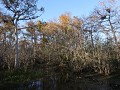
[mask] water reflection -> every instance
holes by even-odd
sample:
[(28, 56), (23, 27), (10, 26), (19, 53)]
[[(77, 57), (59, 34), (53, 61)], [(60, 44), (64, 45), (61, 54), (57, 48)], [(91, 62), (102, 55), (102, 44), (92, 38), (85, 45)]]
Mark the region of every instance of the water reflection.
[(5, 83), (0, 85), (0, 90), (120, 90), (120, 79), (103, 80), (92, 79), (88, 78), (75, 79), (67, 80), (62, 80), (61, 78), (53, 77), (47, 77), (47, 78), (40, 80), (34, 80), (30, 82), (26, 83)]
[(41, 90), (43, 89), (41, 89), (42, 85), (42, 84), (40, 80), (36, 80), (38, 81), (31, 81), (31, 82), (28, 86), (29, 89)]

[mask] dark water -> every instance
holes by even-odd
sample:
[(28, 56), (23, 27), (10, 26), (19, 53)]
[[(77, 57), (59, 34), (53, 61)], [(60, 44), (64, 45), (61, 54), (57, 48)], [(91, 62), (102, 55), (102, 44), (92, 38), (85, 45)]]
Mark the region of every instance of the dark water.
[(106, 80), (102, 79), (89, 78), (85, 78), (69, 79), (67, 80), (63, 79), (59, 78), (59, 79), (56, 77), (47, 77), (47, 78), (40, 80), (33, 80), (29, 82), (23, 83), (2, 83), (0, 86), (0, 90), (120, 90), (120, 77), (113, 78), (109, 79), (104, 79)]

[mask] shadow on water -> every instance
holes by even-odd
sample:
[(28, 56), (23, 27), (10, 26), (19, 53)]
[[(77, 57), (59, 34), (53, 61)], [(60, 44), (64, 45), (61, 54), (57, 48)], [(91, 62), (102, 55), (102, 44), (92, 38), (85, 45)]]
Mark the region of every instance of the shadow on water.
[(24, 83), (5, 83), (1, 85), (0, 86), (0, 90), (42, 90), (42, 82), (39, 80), (35, 80), (37, 81), (33, 81)]
[(51, 76), (53, 77), (48, 77), (41, 80), (35, 80), (25, 83), (5, 83), (0, 85), (0, 90), (120, 90), (120, 78), (117, 78), (105, 79), (106, 80), (102, 79), (98, 80), (100, 79), (88, 78), (81, 78), (66, 80), (67, 81), (60, 79), (62, 78), (58, 78), (55, 76), (56, 77)]

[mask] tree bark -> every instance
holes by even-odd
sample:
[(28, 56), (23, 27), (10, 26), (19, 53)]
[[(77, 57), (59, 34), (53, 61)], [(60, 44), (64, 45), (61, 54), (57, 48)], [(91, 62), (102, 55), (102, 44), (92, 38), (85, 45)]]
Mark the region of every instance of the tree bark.
[(15, 69), (18, 69), (19, 67), (19, 56), (18, 53), (19, 55), (18, 48), (19, 50), (18, 45), (18, 35), (17, 24), (18, 20), (16, 18), (15, 23), (15, 67), (14, 65)]

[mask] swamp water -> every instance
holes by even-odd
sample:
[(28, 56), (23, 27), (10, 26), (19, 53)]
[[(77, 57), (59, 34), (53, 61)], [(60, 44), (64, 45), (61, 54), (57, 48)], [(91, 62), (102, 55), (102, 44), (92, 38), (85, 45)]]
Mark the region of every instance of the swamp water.
[(47, 77), (40, 80), (33, 80), (29, 82), (23, 83), (1, 83), (0, 88), (0, 90), (120, 90), (120, 77), (118, 76), (107, 79), (97, 79), (93, 77), (92, 78), (90, 77), (83, 78), (79, 77), (75, 79), (71, 79), (67, 80), (63, 79), (63, 80), (59, 78), (58, 80), (58, 78), (53, 76), (54, 77)]

